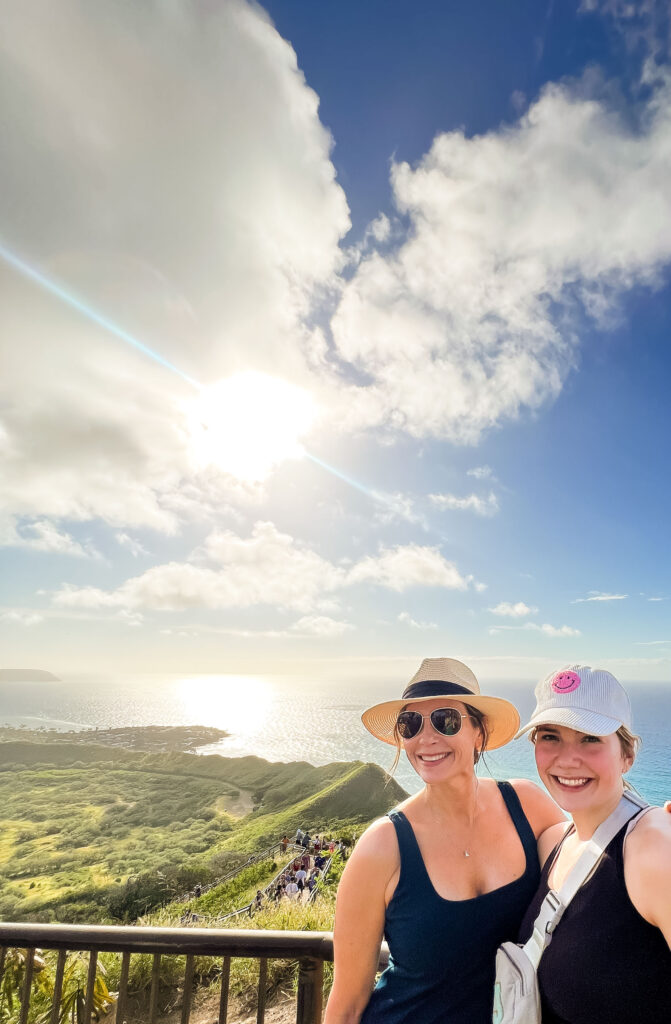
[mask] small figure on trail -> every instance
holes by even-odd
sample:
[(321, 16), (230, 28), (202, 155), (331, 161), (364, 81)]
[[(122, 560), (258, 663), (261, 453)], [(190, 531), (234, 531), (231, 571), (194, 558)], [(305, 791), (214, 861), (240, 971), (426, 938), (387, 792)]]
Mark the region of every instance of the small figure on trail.
[(285, 853), (287, 849), (288, 843), (289, 841), (287, 835), (285, 834), (282, 838), (281, 842), (282, 852)]

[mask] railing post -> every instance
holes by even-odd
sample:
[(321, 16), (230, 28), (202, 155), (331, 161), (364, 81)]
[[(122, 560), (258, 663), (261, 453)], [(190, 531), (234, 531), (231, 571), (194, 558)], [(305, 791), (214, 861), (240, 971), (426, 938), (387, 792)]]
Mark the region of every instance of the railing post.
[(122, 955), (118, 994), (115, 1015), (115, 1024), (125, 1024), (125, 1020), (128, 991), (128, 983), (130, 964), (130, 953), (126, 951)]
[(264, 1024), (265, 1018), (267, 979), (268, 971), (267, 966), (268, 962), (264, 956), (259, 959), (258, 1001), (257, 1004), (257, 1024)]
[(321, 1024), (323, 995), (323, 960), (311, 958), (300, 958), (299, 965), (296, 1024)]
[(26, 950), (24, 964), (24, 978), (21, 997), (21, 1001), (19, 1017), (19, 1024), (27, 1024), (30, 1005), (32, 980), (33, 976), (35, 951), (33, 947)]

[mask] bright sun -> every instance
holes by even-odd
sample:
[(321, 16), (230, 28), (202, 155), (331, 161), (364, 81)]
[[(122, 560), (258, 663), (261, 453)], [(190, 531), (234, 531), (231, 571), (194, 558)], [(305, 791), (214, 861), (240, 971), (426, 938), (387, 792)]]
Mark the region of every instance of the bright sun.
[(315, 416), (315, 405), (309, 393), (284, 380), (255, 371), (244, 371), (236, 374), (204, 389), (191, 406), (189, 416), (193, 447), (200, 465), (215, 465), (240, 479), (258, 481), (266, 478), (274, 466), (287, 459), (299, 457), (304, 453), (299, 441), (309, 430)]

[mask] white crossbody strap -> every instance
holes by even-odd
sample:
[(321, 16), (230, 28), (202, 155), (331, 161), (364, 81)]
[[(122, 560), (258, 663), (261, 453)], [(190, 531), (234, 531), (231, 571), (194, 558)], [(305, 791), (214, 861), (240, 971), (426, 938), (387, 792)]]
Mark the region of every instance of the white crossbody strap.
[(536, 970), (543, 952), (551, 940), (552, 934), (572, 899), (594, 870), (607, 846), (624, 825), (649, 805), (632, 790), (625, 790), (619, 804), (607, 819), (597, 828), (588, 844), (570, 871), (558, 892), (550, 889), (546, 895), (534, 924), (532, 935), (522, 948)]

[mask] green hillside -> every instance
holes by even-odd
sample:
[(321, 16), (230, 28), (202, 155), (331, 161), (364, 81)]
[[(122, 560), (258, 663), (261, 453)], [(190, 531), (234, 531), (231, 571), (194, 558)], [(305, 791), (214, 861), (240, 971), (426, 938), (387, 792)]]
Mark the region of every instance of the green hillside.
[[(175, 752), (146, 753), (95, 744), (30, 742), (22, 740), (0, 743), (0, 915), (4, 920), (89, 921), (129, 919), (191, 888), (195, 882), (209, 883), (259, 850), (300, 827), (331, 834), (362, 826), (406, 796), (394, 781), (385, 786), (384, 772), (376, 765), (346, 762), (316, 767), (305, 763), (273, 764), (256, 757), (228, 758)], [(131, 886), (134, 898), (124, 901)]]

